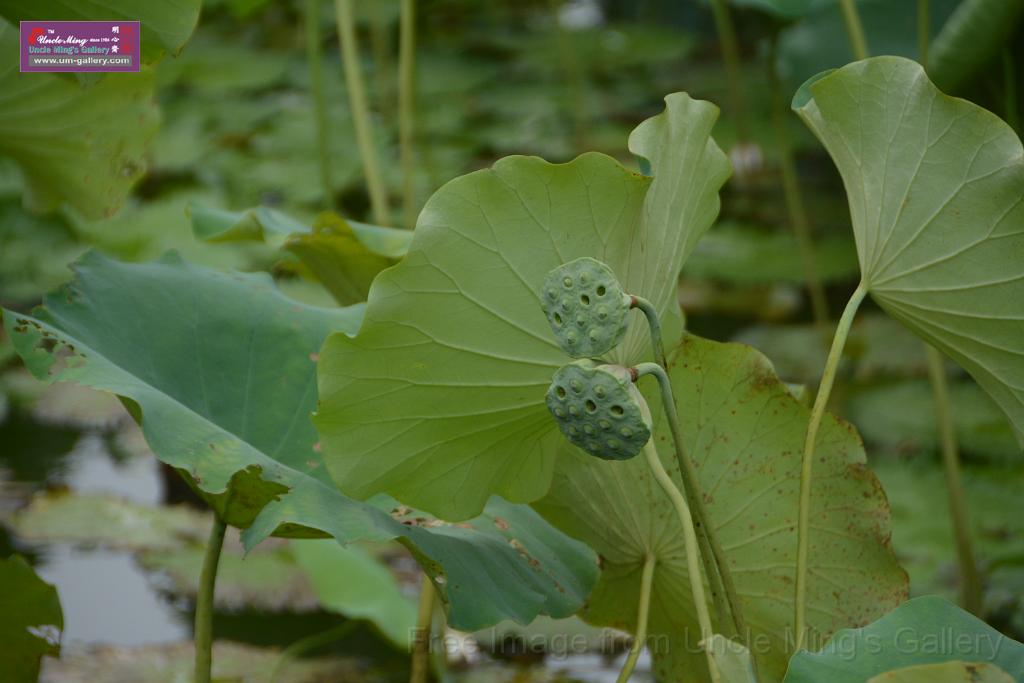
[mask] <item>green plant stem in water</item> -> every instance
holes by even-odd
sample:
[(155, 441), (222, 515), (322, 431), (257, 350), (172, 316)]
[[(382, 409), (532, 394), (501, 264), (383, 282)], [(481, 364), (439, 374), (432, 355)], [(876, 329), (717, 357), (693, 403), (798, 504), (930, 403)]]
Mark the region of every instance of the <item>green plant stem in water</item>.
[(412, 654), (410, 678), (410, 683), (426, 683), (429, 669), (429, 660), (435, 593), (435, 588), (429, 576), (425, 572), (422, 579), (417, 618), (417, 622), (412, 645)]
[(335, 0), (336, 17), (342, 58), (350, 104), (355, 126), (356, 134), (365, 173), (374, 221), (378, 224), (386, 226), (391, 224), (387, 199), (379, 164), (367, 99), (359, 62), (359, 53), (353, 17), (353, 0)]
[(205, 551), (198, 589), (194, 627), (194, 645), (195, 649), (194, 670), (195, 683), (211, 683), (212, 661), (214, 596), (217, 572), (226, 529), (226, 525), (219, 517), (215, 516)]
[(812, 409), (806, 434), (801, 468), (795, 591), (795, 616), (794, 623), (797, 651), (803, 646), (806, 638), (806, 584), (809, 548), (809, 532), (812, 474), (815, 447), (819, 428), (825, 412), (845, 344), (856, 312), (867, 293), (867, 286), (862, 281), (850, 298), (838, 323)]
[(400, 148), (403, 191), (403, 215), (405, 228), (415, 228), (416, 214), (415, 198), (414, 137), (415, 87), (415, 0), (402, 0), (400, 20), (399, 93), (399, 108)]
[(685, 449), (674, 395), (666, 369), (659, 364), (642, 363), (636, 367), (637, 376), (654, 375), (658, 382), (662, 401), (672, 437), (677, 461), (699, 534), (706, 571), (721, 622), (726, 623), (724, 606), (719, 602), (724, 597), (735, 633), (745, 640), (748, 634), (740, 600), (725, 554), (709, 516), (695, 466)]
[(356, 620), (348, 620), (328, 630), (299, 639), (283, 650), (276, 662), (270, 677), (270, 683), (276, 683), (281, 677), (282, 673), (289, 663), (306, 653), (342, 639), (352, 632), (358, 623)]
[(738, 141), (742, 143), (749, 139), (749, 129), (747, 121), (740, 52), (734, 26), (729, 11), (726, 0), (711, 0), (711, 7), (725, 65), (731, 106), (733, 110), (732, 114), (736, 122)]
[(918, 0), (917, 7), (917, 29), (919, 62), (927, 71), (930, 33), (930, 0)]
[(627, 683), (635, 667), (637, 661), (646, 641), (650, 602), (656, 558), (652, 552), (646, 556), (642, 570), (637, 619), (637, 627), (633, 642), (626, 660), (615, 683)]
[(311, 94), (313, 99), (319, 169), (324, 203), (327, 209), (333, 208), (333, 185), (330, 161), (330, 150), (326, 98), (323, 74), (322, 46), (320, 40), (320, 0), (305, 0), (305, 26), (307, 57), (310, 79)]
[(969, 517), (966, 500), (962, 485), (958, 448), (953, 421), (945, 368), (942, 356), (934, 347), (926, 344), (929, 372), (934, 395), (951, 517), (957, 549), (961, 584), (961, 597), (964, 608), (980, 617), (982, 609), (982, 588), (972, 546)]
[(840, 0), (843, 18), (855, 59), (857, 61), (869, 58), (869, 53), (862, 25), (856, 4), (856, 0)]
[(792, 150), (786, 128), (786, 117), (789, 112), (783, 100), (781, 85), (776, 66), (774, 38), (768, 67), (773, 111), (773, 122), (780, 161), (783, 189), (788, 213), (803, 265), (805, 281), (816, 326), (822, 331), (823, 339), (827, 339), (830, 316), (825, 290), (817, 266), (817, 259)]
[[(696, 531), (686, 500), (662, 465), (653, 438), (644, 445), (644, 454), (652, 473), (671, 501), (682, 527), (686, 552), (688, 578), (700, 628), (702, 641), (708, 641), (714, 633), (711, 624), (701, 571)], [(720, 679), (719, 673), (713, 657), (709, 650), (705, 650), (712, 683), (718, 683)]]

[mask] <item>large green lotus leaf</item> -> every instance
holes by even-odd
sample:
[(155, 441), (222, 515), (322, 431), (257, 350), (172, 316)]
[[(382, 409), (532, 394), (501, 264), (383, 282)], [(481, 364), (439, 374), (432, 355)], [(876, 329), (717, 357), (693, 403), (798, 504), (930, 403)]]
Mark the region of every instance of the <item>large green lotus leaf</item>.
[[(680, 411), (685, 443), (697, 466), (711, 521), (716, 528), (741, 600), (762, 682), (780, 680), (791, 649), (801, 452), (810, 409), (794, 399), (764, 356), (747, 345), (718, 343), (687, 335), (669, 371)], [(668, 500), (641, 459), (605, 463), (576, 452), (559, 460), (551, 493), (533, 506), (560, 529), (592, 546), (602, 559), (602, 575), (582, 615), (590, 622), (634, 631), (641, 570), (648, 551), (656, 555), (649, 633), (659, 680), (694, 680), (706, 674), (688, 578), (682, 532)], [(907, 579), (891, 551), (889, 507), (879, 482), (866, 466), (862, 444), (852, 427), (829, 415), (822, 424), (811, 510), (808, 610), (811, 643), (821, 642), (838, 629), (869, 623), (907, 598)], [(663, 425), (655, 425), (661, 459), (681, 487), (675, 456)], [(652, 385), (647, 384), (650, 405), (657, 406)]]
[(243, 534), (243, 540), (249, 548), (273, 532), (298, 525), (315, 528), (340, 540), (356, 538), (374, 541), (397, 540), (408, 548), (433, 580), (446, 609), (450, 626), (471, 632), (509, 619), (527, 625), (540, 613), (561, 619), (577, 612), (597, 580), (598, 566), (595, 554), (587, 546), (555, 529), (528, 506), (513, 504), (495, 496), (480, 516), (463, 523), (448, 523), (402, 505), (387, 496), (379, 496), (365, 504), (345, 497), (333, 488), (311, 479), (277, 501), (270, 503)]
[[(75, 264), (76, 280), (44, 298), (44, 306), (29, 317), (5, 311), (5, 328), (30, 371), (44, 381), (71, 381), (114, 393), (126, 399), (154, 453), (164, 462), (187, 473), (203, 492), (215, 495), (211, 502), (233, 524), (244, 527), (269, 498), (293, 484), (299, 473), (330, 482), (313, 448), (316, 437), (308, 418), (316, 399), (315, 372), (316, 353), (330, 330), (355, 330), (362, 308), (326, 309), (302, 305), (279, 294), (266, 274), (224, 274), (187, 264), (174, 254), (154, 263), (124, 264), (91, 252)], [(234, 476), (247, 470), (236, 486), (228, 486)]]
[(304, 305), (283, 296), (265, 274), (220, 273), (188, 264), (173, 255), (154, 263), (124, 264), (91, 252), (75, 265), (76, 280), (44, 299), (45, 306), (30, 316), (4, 311), (5, 330), (28, 368), (43, 381), (70, 381), (118, 394), (130, 408), (154, 454), (186, 475), (195, 487), (233, 526), (248, 527), (245, 538), (248, 548), (271, 534), (301, 537), (333, 535), (339, 542), (402, 540), (433, 577), (446, 600), (451, 622), (469, 629), (482, 628), (507, 618), (527, 623), (540, 612), (567, 617), (579, 608), (597, 577), (596, 559), (589, 549), (552, 528), (529, 508), (495, 501), (482, 518), (454, 527), (419, 514), (409, 517), (390, 500), (376, 506), (346, 498), (331, 483), (322, 464), (309, 415), (316, 403), (315, 360), (324, 338), (332, 330), (353, 331), (363, 307), (321, 308)]
[(880, 57), (855, 63), (811, 80), (794, 96), (794, 108), (829, 151), (844, 179), (864, 282), (876, 302), (889, 314), (962, 365), (998, 403), (1019, 431), (1024, 429), (1024, 277), (1021, 256), (1024, 252), (1024, 149), (1013, 130), (993, 114), (965, 100), (948, 97), (935, 88), (917, 63), (897, 57)]
[(911, 666), (934, 664), (953, 661), (991, 663), (1005, 671), (1017, 681), (1024, 680), (1024, 645), (1005, 636), (967, 612), (938, 597), (926, 596), (911, 600), (868, 626), (837, 632), (820, 652), (801, 651), (792, 658), (784, 683), (863, 683), (874, 676)]
[(15, 555), (0, 561), (0, 639), (3, 643), (0, 653), (0, 679), (8, 683), (36, 683), (39, 674), (40, 660), (44, 655), (57, 656), (60, 652), (60, 642), (63, 629), (63, 616), (57, 592), (55, 588), (38, 577), (22, 556)]
[[(676, 293), (677, 271), (719, 210), (718, 189), (728, 175), (728, 162), (709, 135), (718, 111), (712, 105), (678, 94), (667, 96), (667, 111), (641, 124), (630, 136), (630, 150), (651, 162), (654, 178), (632, 173), (607, 156), (590, 152), (559, 166), (531, 157), (512, 157), (446, 184), (423, 207), (408, 256), (374, 280), (365, 320), (356, 339), (334, 334), (326, 343), (319, 369), (321, 402), (315, 422), (323, 440), (325, 462), (343, 490), (360, 498), (383, 492), (447, 519), (464, 519), (478, 513), (492, 493), (520, 503), (541, 498), (550, 486), (557, 451), (563, 442), (542, 401), (553, 372), (569, 359), (557, 346), (539, 303), (539, 290), (549, 270), (578, 257), (591, 256), (608, 263), (628, 291), (649, 298), (662, 314), (667, 342), (674, 344), (681, 328)], [(647, 326), (637, 319), (622, 344), (610, 358), (630, 365), (650, 353)]]
[(0, 157), (9, 156), (17, 162), (24, 176), (28, 200), (36, 209), (51, 209), (66, 201), (89, 218), (98, 218), (112, 214), (119, 208), (133, 183), (141, 177), (145, 168), (144, 151), (147, 143), (156, 131), (158, 116), (153, 100), (153, 73), (147, 70), (132, 74), (112, 74), (89, 87), (81, 87), (75, 82), (52, 74), (18, 73), (18, 30), (0, 19)]
[(20, 0), (0, 0), (0, 15), (15, 25), (20, 21), (140, 21), (142, 59), (145, 64), (159, 59), (166, 51), (176, 54), (188, 40), (196, 27), (200, 15), (201, 0), (120, 0), (113, 2), (106, 0), (34, 0), (27, 2)]

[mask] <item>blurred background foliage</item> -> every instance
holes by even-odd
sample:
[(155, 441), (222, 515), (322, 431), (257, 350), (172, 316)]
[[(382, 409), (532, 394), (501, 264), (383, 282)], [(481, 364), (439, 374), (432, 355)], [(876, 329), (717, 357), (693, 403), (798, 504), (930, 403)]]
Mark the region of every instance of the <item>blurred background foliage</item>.
[[(692, 332), (752, 344), (773, 360), (783, 380), (813, 387), (824, 361), (826, 343), (805, 292), (803, 264), (782, 189), (778, 119), (796, 162), (826, 301), (835, 316), (859, 274), (842, 185), (826, 154), (788, 110), (789, 97), (806, 77), (853, 59), (835, 0), (732, 0), (741, 64), (740, 99), (732, 91), (711, 7), (698, 0), (418, 0), (417, 19), (414, 204), (419, 208), (442, 183), (510, 154), (538, 155), (557, 163), (594, 149), (637, 167), (625, 146), (630, 129), (662, 108), (662, 95), (679, 89), (722, 106), (716, 137), (737, 168), (724, 193), (720, 221), (700, 243), (681, 276), (679, 293)], [(67, 264), (90, 247), (131, 262), (154, 259), (173, 248), (193, 262), (223, 268), (270, 271), (290, 297), (325, 305), (360, 299), (374, 274), (400, 254), (403, 238), (355, 222), (372, 219), (339, 54), (332, 2), (316, 2), (327, 106), (330, 192), (324, 190), (306, 50), (306, 3), (298, 1), (205, 0), (196, 30), (147, 52), (144, 74), (83, 79), (49, 75), (28, 89), (12, 70), (0, 74), (0, 306), (26, 311), (70, 275)], [(207, 518), (175, 475), (160, 469), (117, 401), (67, 384), (44, 388), (31, 382), (4, 340), (0, 339), (1, 554), (22, 552), (59, 588), (65, 611), (67, 656), (43, 672), (51, 681), (166, 681), (191, 665), (185, 641)], [(406, 675), (401, 626), (411, 617), (417, 575), (412, 561), (396, 548), (375, 551), (273, 541), (242, 561), (240, 547), (229, 545), (218, 592), (218, 663), (231, 675), (267, 674), (281, 658), (268, 648), (305, 642), (318, 657), (292, 662), (277, 680), (402, 680)], [(911, 576), (913, 593), (956, 596), (955, 556), (938, 453), (936, 421), (923, 345), (868, 305), (855, 325), (832, 408), (858, 426), (893, 507), (895, 549)], [(1018, 640), (1024, 635), (1024, 519), (1020, 504), (1024, 462), (1004, 416), (969, 378), (950, 364), (955, 423), (985, 586), (985, 617)], [(1018, 129), (1024, 42), (1017, 1), (995, 34), (966, 50), (942, 29), (967, 0), (933, 0), (929, 18), (936, 82), (998, 114)], [(402, 194), (397, 111), (398, 0), (362, 0), (356, 4), (362, 61), (389, 200), (397, 208)], [(498, 660), (455, 651), (466, 680), (581, 678), (600, 681), (622, 641), (575, 622), (532, 626), (538, 634), (569, 630), (608, 652), (537, 667), (544, 654), (517, 648), (531, 633), (508, 628), (478, 637)], [(858, 1), (871, 52), (919, 58), (916, 2)], [(316, 262), (316, 234), (329, 236), (328, 256), (345, 265), (346, 280), (332, 282)], [(135, 634), (88, 615), (132, 605)], [(354, 596), (328, 579), (341, 566), (369, 587), (365, 596)], [(118, 166), (89, 177), (98, 155), (114, 153)], [(82, 142), (90, 134), (119, 141), (113, 153)], [(49, 193), (37, 176), (49, 168), (63, 190)], [(19, 108), (27, 93), (47, 103), (42, 109)], [(0, 49), (9, 57), (13, 28), (0, 33)], [(47, 125), (74, 111), (78, 127)], [(11, 20), (20, 10), (0, 1), (0, 13)]]

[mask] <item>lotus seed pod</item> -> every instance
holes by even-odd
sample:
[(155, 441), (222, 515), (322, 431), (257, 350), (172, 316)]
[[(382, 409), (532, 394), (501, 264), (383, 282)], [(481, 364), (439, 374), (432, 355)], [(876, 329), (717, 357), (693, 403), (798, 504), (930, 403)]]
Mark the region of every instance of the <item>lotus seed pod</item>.
[(625, 460), (637, 455), (651, 437), (651, 416), (646, 402), (634, 384), (629, 370), (620, 366), (603, 364), (584, 358), (564, 366), (556, 372), (546, 396), (546, 402), (560, 429), (569, 441), (593, 456), (611, 460)]
[(558, 343), (568, 355), (578, 358), (596, 357), (606, 353), (620, 343), (627, 330), (631, 301), (608, 266), (592, 258), (581, 257), (550, 271), (544, 282), (541, 298), (542, 306)]

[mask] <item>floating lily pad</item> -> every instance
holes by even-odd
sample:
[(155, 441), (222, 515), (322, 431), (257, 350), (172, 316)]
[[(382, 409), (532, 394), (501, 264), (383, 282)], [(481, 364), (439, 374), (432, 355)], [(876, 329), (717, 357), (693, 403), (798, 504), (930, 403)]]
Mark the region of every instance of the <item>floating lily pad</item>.
[(63, 625), (63, 617), (56, 589), (40, 579), (22, 557), (16, 555), (0, 561), (0, 583), (3, 587), (0, 597), (0, 636), (4, 645), (0, 650), (0, 678), (7, 683), (36, 683), (42, 656), (59, 656)]

